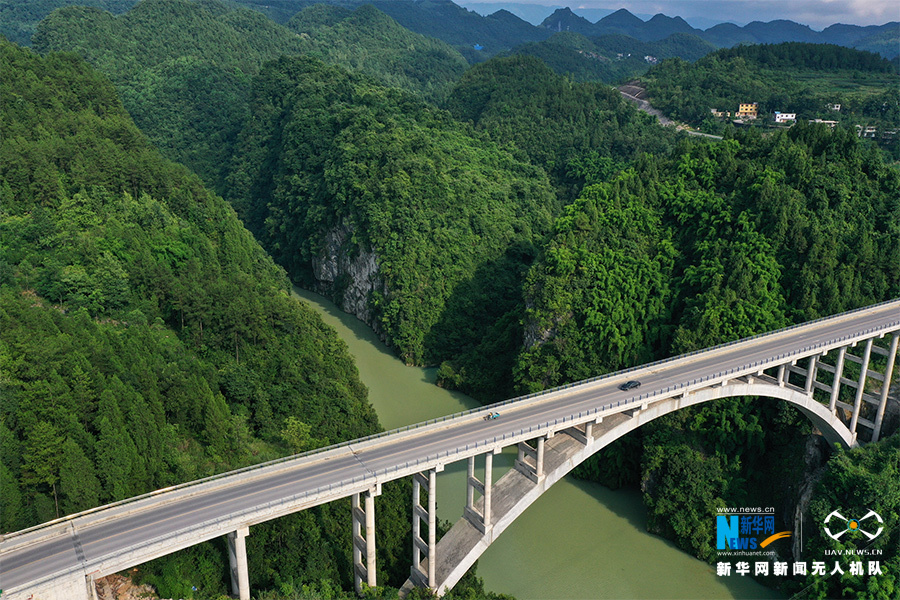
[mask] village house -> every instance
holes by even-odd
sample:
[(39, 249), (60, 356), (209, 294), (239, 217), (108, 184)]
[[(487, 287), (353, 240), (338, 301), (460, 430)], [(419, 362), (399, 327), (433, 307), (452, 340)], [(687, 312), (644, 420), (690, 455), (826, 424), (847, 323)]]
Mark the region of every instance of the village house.
[(774, 115), (775, 122), (777, 123), (796, 122), (796, 113), (783, 113), (775, 110)]
[(736, 117), (744, 119), (756, 119), (758, 114), (758, 103), (754, 102), (755, 103), (742, 103), (739, 105), (739, 109), (736, 115)]

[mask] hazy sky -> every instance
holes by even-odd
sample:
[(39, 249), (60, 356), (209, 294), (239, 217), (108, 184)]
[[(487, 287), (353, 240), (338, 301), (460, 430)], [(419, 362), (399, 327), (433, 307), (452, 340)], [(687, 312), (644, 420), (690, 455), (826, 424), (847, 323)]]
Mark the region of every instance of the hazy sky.
[[(769, 21), (777, 19), (787, 19), (808, 25), (814, 29), (820, 30), (834, 23), (865, 25), (882, 24), (892, 21), (900, 21), (900, 2), (896, 0), (611, 0), (505, 0), (514, 3), (554, 6), (568, 6), (577, 12), (579, 8), (586, 9), (618, 9), (623, 7), (635, 14), (650, 15), (661, 13), (672, 17), (681, 16), (697, 27), (707, 28), (711, 21), (728, 21), (744, 24), (754, 21)], [(497, 3), (504, 0), (464, 0), (457, 3), (475, 10), (478, 2)], [(589, 20), (596, 21), (588, 15)]]

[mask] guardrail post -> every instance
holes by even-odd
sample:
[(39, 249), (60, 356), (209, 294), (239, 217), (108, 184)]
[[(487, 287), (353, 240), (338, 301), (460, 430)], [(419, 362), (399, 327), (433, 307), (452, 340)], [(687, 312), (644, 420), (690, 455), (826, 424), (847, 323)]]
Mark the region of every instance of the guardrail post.
[(898, 341), (900, 341), (900, 333), (893, 333), (892, 339), (888, 355), (885, 373), (874, 425), (871, 441), (876, 443), (880, 436), (880, 431), (887, 402), (888, 393), (898, 349)]
[(241, 600), (250, 600), (250, 594), (248, 568), (245, 539), (249, 534), (249, 527), (242, 527), (233, 532), (227, 534), (227, 542), (231, 575), (232, 594), (236, 596)]

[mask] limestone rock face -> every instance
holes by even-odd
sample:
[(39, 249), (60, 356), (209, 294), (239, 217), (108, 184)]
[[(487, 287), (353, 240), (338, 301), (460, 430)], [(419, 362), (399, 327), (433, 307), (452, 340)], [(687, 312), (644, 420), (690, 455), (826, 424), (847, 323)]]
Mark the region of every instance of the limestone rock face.
[(368, 325), (383, 339), (383, 332), (370, 300), (373, 290), (387, 295), (385, 284), (379, 273), (378, 256), (370, 249), (359, 247), (353, 236), (354, 230), (352, 225), (344, 223), (327, 232), (322, 253), (312, 261), (313, 272), (317, 282), (316, 291), (332, 298), (341, 309), (355, 316)]

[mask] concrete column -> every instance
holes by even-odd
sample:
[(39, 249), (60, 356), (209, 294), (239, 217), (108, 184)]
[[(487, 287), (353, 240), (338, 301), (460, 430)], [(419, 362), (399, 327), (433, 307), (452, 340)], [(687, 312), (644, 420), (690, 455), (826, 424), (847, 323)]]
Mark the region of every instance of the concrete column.
[[(366, 491), (363, 499), (359, 493), (353, 494), (351, 501), (354, 586), (357, 593), (361, 593), (363, 583), (371, 587), (377, 586), (377, 580), (375, 536), (375, 517), (374, 499), (380, 492), (380, 487)], [(363, 523), (365, 523), (365, 539), (362, 535)], [(362, 561), (365, 553), (365, 562)]]
[(808, 395), (813, 393), (814, 384), (816, 379), (817, 371), (817, 364), (818, 356), (810, 356), (807, 371), (807, 376), (805, 390)]
[(413, 559), (412, 568), (414, 572), (420, 568), (421, 560), (421, 550), (418, 543), (421, 538), (421, 524), (419, 511), (421, 510), (421, 485), (418, 474), (413, 477), (413, 513), (412, 517), (413, 521), (412, 533), (413, 539)]
[(786, 370), (785, 365), (779, 365), (777, 373), (777, 382), (779, 387), (784, 387), (785, 383), (785, 374)]
[(227, 534), (227, 542), (231, 572), (232, 594), (242, 600), (250, 600), (250, 594), (248, 568), (245, 539), (249, 534), (249, 527), (244, 527)]
[(880, 431), (885, 411), (890, 384), (898, 349), (898, 341), (900, 341), (900, 333), (894, 333), (892, 337), (885, 373), (874, 425), (871, 441), (876, 443), (880, 436)]
[(366, 561), (367, 585), (371, 587), (376, 587), (376, 558), (375, 535), (375, 519), (374, 496), (371, 490), (365, 494), (366, 540)]
[(832, 414), (836, 414), (836, 403), (838, 398), (847, 347), (841, 347), (839, 351), (838, 358), (835, 368), (830, 401), (829, 408)]
[(535, 467), (537, 477), (540, 478), (543, 476), (544, 450), (545, 437), (539, 437), (537, 441), (536, 469)]
[(493, 452), (488, 452), (485, 456), (484, 502), (483, 519), (486, 530), (491, 525), (491, 499), (492, 477), (492, 472)]
[(428, 522), (429, 528), (428, 551), (428, 584), (430, 588), (436, 589), (437, 585), (436, 578), (436, 556), (435, 552), (436, 540), (436, 469), (429, 470), (428, 493)]
[(872, 346), (874, 340), (871, 338), (866, 341), (864, 353), (862, 360), (860, 376), (856, 393), (850, 426), (849, 429), (855, 436), (866, 381)]
[[(413, 563), (411, 567), (411, 579), (420, 585), (424, 584), (433, 589), (436, 588), (436, 559), (435, 555), (436, 539), (436, 477), (437, 469), (428, 470), (427, 478), (424, 474), (418, 473), (413, 476)], [(427, 487), (428, 497), (427, 512), (421, 505), (421, 491), (422, 487)], [(428, 520), (428, 538), (427, 543), (421, 536), (421, 520)], [(423, 570), (423, 553), (428, 561), (428, 568), (427, 573)]]
[(592, 429), (593, 423), (589, 422), (585, 424), (585, 436), (588, 441), (590, 441), (592, 437)]
[(475, 473), (475, 456), (468, 458), (467, 497), (467, 508), (472, 509), (474, 505), (474, 488), (470, 482), (474, 479)]
[(362, 553), (361, 542), (362, 534), (360, 493), (353, 493), (351, 500), (352, 526), (352, 545), (353, 559), (354, 587), (357, 594), (362, 593), (362, 576), (361, 572), (362, 566)]

